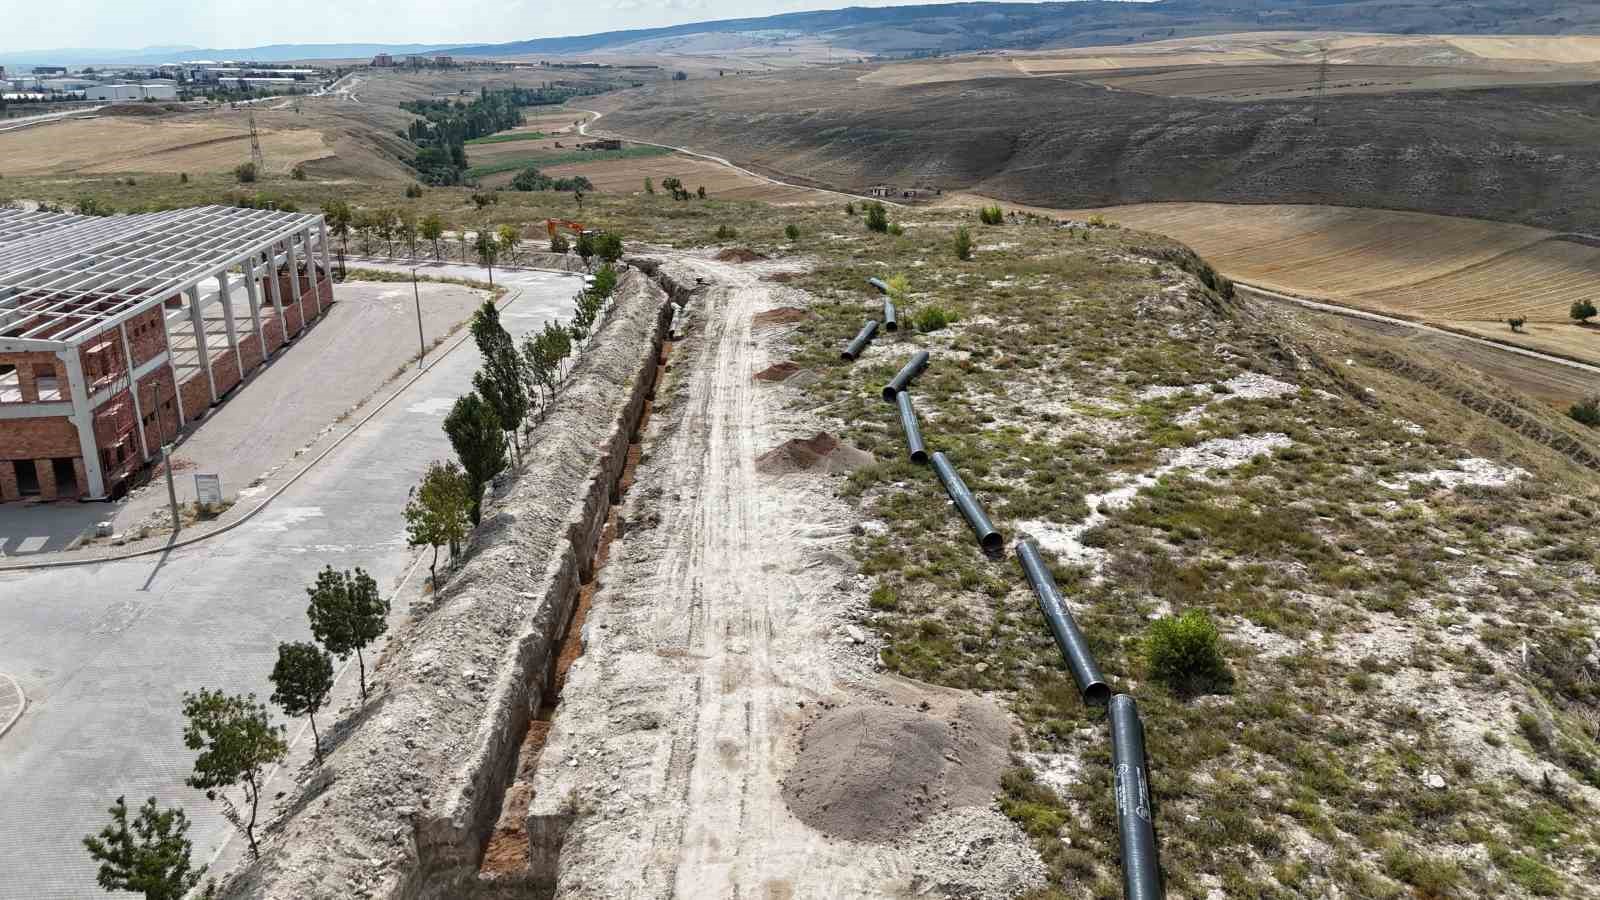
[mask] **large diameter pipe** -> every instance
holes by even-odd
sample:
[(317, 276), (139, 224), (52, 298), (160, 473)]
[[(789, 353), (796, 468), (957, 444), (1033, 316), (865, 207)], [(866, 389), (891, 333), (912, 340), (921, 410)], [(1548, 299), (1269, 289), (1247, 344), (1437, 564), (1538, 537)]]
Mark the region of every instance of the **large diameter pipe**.
[(1118, 694), (1111, 698), (1108, 705), (1114, 772), (1114, 788), (1121, 842), (1124, 896), (1128, 900), (1158, 900), (1164, 896), (1152, 819), (1143, 727), (1133, 698), (1125, 694)]
[(888, 294), (888, 285), (882, 279), (875, 277), (869, 277), (866, 282), (881, 293)]
[(856, 336), (841, 353), (841, 359), (848, 361), (853, 361), (858, 358), (875, 335), (879, 324), (877, 320), (869, 320), (861, 329)]
[(911, 395), (907, 392), (900, 392), (896, 398), (902, 427), (908, 447), (910, 460), (914, 463), (923, 464), (928, 462), (929, 456), (924, 446), (915, 412), (912, 404)]
[(892, 300), (886, 297), (884, 301), (884, 329), (891, 332), (898, 330), (898, 324), (896, 314), (896, 307)]
[(896, 395), (908, 389), (911, 381), (927, 367), (930, 358), (928, 351), (919, 351), (908, 361), (882, 390), (882, 396), (886, 402), (895, 402)]
[(942, 452), (934, 452), (931, 457), (934, 469), (950, 497), (970, 525), (980, 545), (986, 552), (997, 553), (1003, 548), (1003, 537), (995, 528), (959, 475)]
[(1020, 540), (1014, 546), (1027, 578), (1035, 592), (1042, 612), (1085, 703), (1096, 706), (1106, 706), (1111, 696), (1111, 690), (1100, 672), (1084, 637), (1067, 608), (1058, 587), (1037, 548), (1031, 540)]

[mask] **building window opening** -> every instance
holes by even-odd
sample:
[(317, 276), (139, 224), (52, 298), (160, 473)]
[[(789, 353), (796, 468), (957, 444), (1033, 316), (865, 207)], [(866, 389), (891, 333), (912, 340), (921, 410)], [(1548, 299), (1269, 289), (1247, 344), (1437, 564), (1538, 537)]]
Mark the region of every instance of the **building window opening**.
[(35, 461), (31, 460), (21, 460), (13, 462), (19, 493), (24, 496), (38, 496), (41, 492)]
[(23, 401), (19, 377), (15, 365), (0, 365), (0, 403), (16, 403)]
[(35, 367), (34, 374), (39, 401), (58, 401), (62, 399), (62, 394), (54, 366), (41, 365)]
[(75, 497), (79, 492), (73, 459), (69, 458), (56, 458), (51, 461), (53, 474), (57, 489), (57, 495), (63, 497)]

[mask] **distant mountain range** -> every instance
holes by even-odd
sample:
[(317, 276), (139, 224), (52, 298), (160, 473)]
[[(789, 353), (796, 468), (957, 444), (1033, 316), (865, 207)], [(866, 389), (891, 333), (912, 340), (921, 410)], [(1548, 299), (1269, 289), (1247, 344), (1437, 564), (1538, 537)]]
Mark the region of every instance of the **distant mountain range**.
[(382, 53), (401, 54), (425, 53), (438, 49), (436, 44), (337, 43), (333, 44), (278, 44), (255, 47), (226, 49), (185, 46), (159, 46), (134, 49), (100, 48), (67, 48), (37, 51), (0, 51), (0, 64), (9, 67), (27, 67), (37, 65), (75, 66), (120, 64), (153, 65), (193, 60), (247, 60), (263, 62), (279, 62), (295, 60), (360, 58)]
[(1170, 38), (1245, 31), (1321, 30), (1387, 33), (1490, 34), (1600, 34), (1600, 4), (1558, 0), (1458, 0), (1446, 4), (1433, 0), (1157, 0), (1143, 3), (1118, 0), (1075, 0), (1071, 2), (970, 2), (829, 10), (490, 44), (457, 45), (352, 43), (334, 44), (281, 44), (247, 48), (148, 47), (139, 49), (70, 49), (0, 53), (0, 63), (14, 66), (107, 63), (153, 64), (189, 59), (247, 59), (259, 61), (359, 58), (385, 52), (395, 54), (443, 52), (470, 57), (515, 57), (581, 54), (703, 34), (747, 34), (761, 43), (804, 38), (859, 52), (892, 54), (1109, 45)]

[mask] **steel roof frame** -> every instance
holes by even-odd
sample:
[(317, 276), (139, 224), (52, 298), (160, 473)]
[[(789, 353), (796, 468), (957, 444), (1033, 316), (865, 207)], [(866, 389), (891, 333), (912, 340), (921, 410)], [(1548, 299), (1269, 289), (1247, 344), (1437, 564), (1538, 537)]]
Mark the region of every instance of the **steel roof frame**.
[[(271, 245), (319, 226), (321, 215), (209, 206), (191, 209), (105, 218), (74, 216), (52, 228), (0, 246), (0, 326), (40, 319), (23, 332), (0, 339), (65, 345), (79, 343), (92, 332), (103, 331), (266, 250)], [(0, 233), (11, 223), (31, 227), (14, 216), (0, 219)]]

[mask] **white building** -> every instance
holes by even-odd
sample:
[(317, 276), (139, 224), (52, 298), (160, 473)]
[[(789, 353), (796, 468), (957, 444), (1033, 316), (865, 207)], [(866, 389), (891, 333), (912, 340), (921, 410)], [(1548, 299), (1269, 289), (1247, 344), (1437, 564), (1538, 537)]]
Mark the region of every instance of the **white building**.
[(86, 99), (110, 101), (127, 100), (177, 100), (177, 89), (173, 84), (153, 83), (149, 84), (108, 84), (94, 86), (86, 89)]

